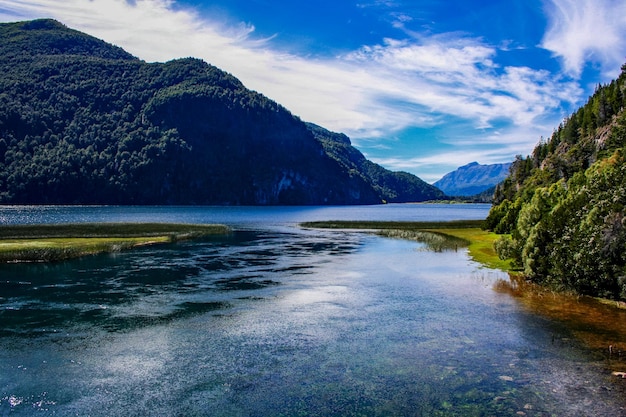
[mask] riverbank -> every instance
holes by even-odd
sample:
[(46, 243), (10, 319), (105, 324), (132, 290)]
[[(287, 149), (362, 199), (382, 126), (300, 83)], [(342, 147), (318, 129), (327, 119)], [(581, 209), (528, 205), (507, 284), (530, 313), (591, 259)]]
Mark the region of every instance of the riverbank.
[(80, 223), (76, 224), (14, 225), (0, 227), (0, 263), (19, 262), (51, 262), (101, 253), (120, 251), (140, 246), (167, 243), (183, 240), (202, 238), (210, 235), (225, 234), (229, 232), (229, 228), (222, 225), (212, 225), (157, 223)]
[(311, 222), (301, 224), (302, 227), (372, 231), (383, 236), (405, 238), (422, 241), (430, 246), (430, 239), (426, 234), (443, 235), (451, 239), (454, 245), (463, 242), (471, 259), (487, 267), (501, 270), (509, 273), (509, 280), (499, 280), (494, 286), (494, 290), (511, 295), (520, 301), (529, 311), (565, 324), (572, 330), (571, 335), (554, 334), (552, 343), (567, 347), (571, 344), (570, 335), (580, 341), (594, 352), (594, 357), (606, 367), (620, 375), (626, 367), (626, 311), (622, 302), (618, 302), (567, 293), (557, 293), (541, 286), (526, 281), (521, 273), (511, 265), (510, 260), (501, 260), (496, 253), (493, 244), (501, 236), (481, 229), (482, 221), (426, 222), (388, 222), (368, 221), (364, 222), (341, 221)]
[[(459, 221), (437, 222), (400, 222), (378, 221), (326, 221), (301, 223), (301, 227), (313, 228), (370, 230), (391, 237), (407, 238), (423, 242), (437, 250), (455, 249), (462, 246), (467, 247), (469, 255), (475, 261), (490, 268), (498, 269), (512, 273), (516, 271), (508, 260), (501, 260), (495, 252), (494, 242), (501, 236), (481, 229), (483, 220), (461, 220)], [(441, 241), (433, 239), (432, 235), (447, 237)]]

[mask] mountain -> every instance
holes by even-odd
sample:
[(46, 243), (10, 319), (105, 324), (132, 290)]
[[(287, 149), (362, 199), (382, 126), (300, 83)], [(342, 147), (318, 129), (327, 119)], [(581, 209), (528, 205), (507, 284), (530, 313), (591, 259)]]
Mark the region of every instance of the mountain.
[(525, 158), (519, 157), (513, 162), (509, 176), (494, 192), (494, 204), (486, 221), (486, 226), (496, 232), (510, 235), (499, 240), (496, 246), (500, 256), (512, 258), (529, 280), (560, 290), (626, 301), (626, 183), (626, 68), (624, 64), (620, 76), (607, 85), (599, 85), (589, 101), (559, 125), (549, 139), (538, 144), (531, 155)]
[(345, 137), (306, 124), (283, 107), (259, 93), (249, 90), (236, 78), (198, 59), (188, 58), (162, 63), (146, 63), (117, 47), (48, 19), (0, 25), (0, 194), (0, 204), (208, 204), (231, 205), (313, 204), (374, 204), (386, 201), (420, 201), (437, 197), (441, 192), (413, 175), (391, 172), (364, 159)]
[(511, 163), (500, 164), (482, 165), (476, 162), (473, 162), (461, 167), (456, 170), (445, 175), (439, 180), (432, 184), (444, 192), (447, 196), (473, 196), (481, 193), (495, 186), (505, 179), (508, 175)]
[(372, 186), (376, 193), (381, 196), (383, 201), (388, 203), (411, 202), (440, 199), (444, 197), (441, 191), (421, 180), (417, 181), (415, 176), (405, 172), (392, 172), (366, 159), (362, 153), (352, 146), (349, 138), (343, 134), (331, 132), (317, 125), (307, 123), (308, 128), (322, 145), (327, 155), (337, 162), (344, 171), (351, 172)]

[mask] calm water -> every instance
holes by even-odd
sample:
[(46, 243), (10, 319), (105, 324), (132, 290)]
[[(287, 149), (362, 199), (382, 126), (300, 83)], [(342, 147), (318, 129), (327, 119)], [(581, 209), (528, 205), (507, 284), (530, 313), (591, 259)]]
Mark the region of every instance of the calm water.
[(230, 224), (235, 230), (230, 236), (135, 250), (46, 265), (0, 265), (0, 416), (54, 415), (59, 416), (585, 416), (626, 416), (623, 382), (610, 375), (603, 357), (578, 345), (565, 324), (531, 313), (516, 299), (494, 288), (494, 283), (506, 277), (500, 272), (481, 268), (469, 260), (465, 251), (432, 253), (418, 243), (351, 232), (301, 230), (296, 225), (299, 221), (341, 219), (420, 220), (485, 218), (489, 206), (392, 205), (371, 207), (287, 208), (58, 207), (0, 208), (0, 224), (85, 221), (168, 221)]

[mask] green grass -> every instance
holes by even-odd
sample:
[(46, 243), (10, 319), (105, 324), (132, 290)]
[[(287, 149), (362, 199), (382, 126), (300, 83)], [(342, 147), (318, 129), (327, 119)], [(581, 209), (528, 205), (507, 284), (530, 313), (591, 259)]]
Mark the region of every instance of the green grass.
[(379, 230), (383, 229), (400, 230), (421, 230), (446, 229), (481, 228), (484, 222), (483, 220), (456, 220), (458, 221), (432, 222), (386, 221), (321, 221), (301, 223), (301, 227), (335, 229), (352, 229)]
[(410, 230), (384, 229), (374, 232), (378, 235), (385, 237), (394, 238), (417, 241), (426, 244), (429, 249), (433, 251), (438, 252), (449, 250), (458, 250), (458, 248), (467, 247), (470, 242), (462, 238), (458, 238), (450, 235), (421, 230)]
[(467, 247), (470, 257), (474, 260), (488, 267), (505, 271), (514, 272), (509, 260), (500, 260), (494, 249), (494, 243), (500, 236), (494, 233), (482, 230), (483, 220), (459, 220), (461, 221), (437, 222), (400, 222), (378, 221), (326, 221), (302, 223), (301, 227), (336, 229), (355, 229), (373, 231), (385, 236), (418, 240), (427, 244), (433, 250), (446, 250), (455, 249), (461, 246)]
[(144, 245), (173, 242), (180, 240), (193, 239), (216, 234), (226, 234), (229, 230), (226, 226), (218, 225), (202, 225), (155, 223), (88, 223), (84, 224), (24, 225), (0, 226), (0, 262), (43, 262), (56, 261), (99, 253), (118, 251)]
[(486, 231), (479, 228), (454, 228), (450, 229), (432, 229), (431, 232), (444, 234), (469, 241), (468, 249), (469, 255), (473, 260), (490, 268), (498, 269), (509, 272), (515, 272), (510, 260), (503, 260), (499, 258), (494, 249), (494, 243), (502, 236), (492, 232)]

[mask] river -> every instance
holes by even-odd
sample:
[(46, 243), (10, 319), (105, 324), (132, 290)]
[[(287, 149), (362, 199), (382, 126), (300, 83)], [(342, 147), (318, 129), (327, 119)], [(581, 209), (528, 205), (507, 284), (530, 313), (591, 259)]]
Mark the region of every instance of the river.
[(0, 265), (0, 416), (559, 416), (626, 416), (624, 382), (610, 373), (605, 356), (575, 339), (576, 325), (535, 312), (500, 286), (509, 276), (499, 271), (484, 268), (470, 260), (465, 250), (433, 253), (420, 243), (379, 237), (365, 232), (308, 230), (297, 227), (299, 222), (318, 220), (448, 220), (485, 218), (489, 205), (440, 205), (420, 204), (353, 207), (0, 207), (0, 224), (113, 221), (143, 221), (227, 224), (234, 229), (231, 235), (88, 257), (59, 263)]

